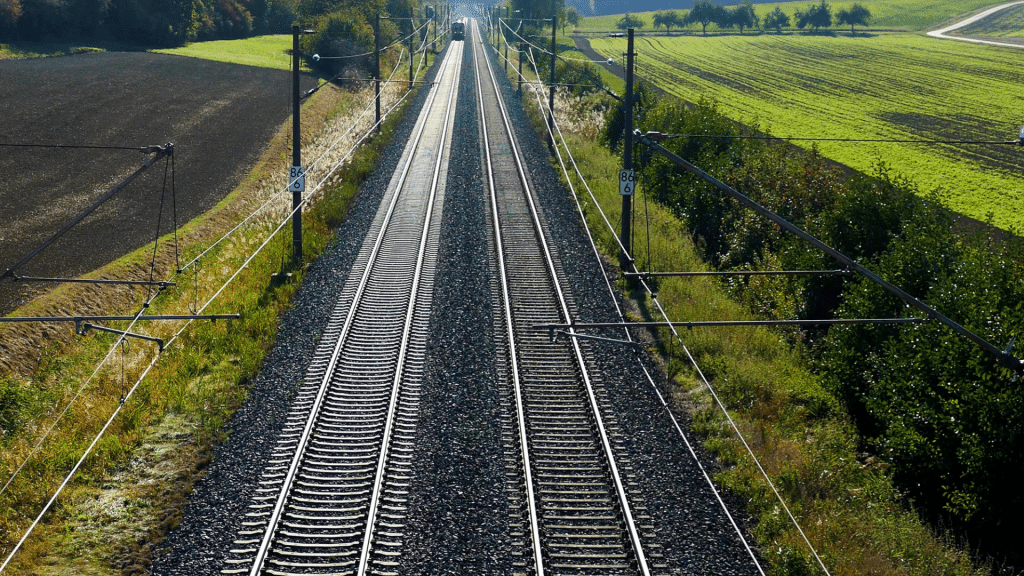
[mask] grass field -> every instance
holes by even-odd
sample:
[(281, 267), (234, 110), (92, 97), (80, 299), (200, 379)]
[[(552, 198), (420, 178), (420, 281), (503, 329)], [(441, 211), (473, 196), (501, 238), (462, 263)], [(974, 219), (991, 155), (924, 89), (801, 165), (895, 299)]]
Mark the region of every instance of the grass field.
[(261, 36), (240, 40), (227, 40), (193, 43), (181, 48), (154, 50), (159, 53), (179, 55), (238, 64), (285, 70), (291, 70), (291, 58), (292, 38), (290, 34)]
[[(891, 1), (867, 0), (858, 2), (868, 8), (872, 15), (869, 27), (891, 29), (920, 30), (934, 26), (958, 16), (993, 4), (992, 0), (964, 0), (956, 3), (945, 0), (897, 0)], [(615, 24), (623, 15), (585, 17), (577, 28), (578, 32), (596, 32), (616, 30)], [(754, 8), (758, 16), (762, 17), (778, 6), (793, 19), (793, 14), (798, 10), (806, 10), (808, 6), (817, 3), (813, 0), (798, 0), (790, 2), (756, 4)], [(646, 22), (642, 32), (653, 32), (653, 12), (633, 14)], [(839, 10), (851, 7), (854, 1), (829, 2), (834, 16)], [(700, 26), (692, 26), (687, 30), (700, 32)], [(707, 28), (709, 33), (717, 29), (713, 24)], [(728, 33), (737, 33), (734, 29)]]
[[(785, 35), (697, 37), (642, 37), (637, 40), (638, 74), (685, 100), (712, 99), (733, 119), (758, 126), (778, 137), (925, 140), (1013, 141), (1024, 118), (1017, 93), (1024, 80), (1024, 72), (1017, 63), (1021, 55), (1015, 50), (942, 41), (911, 34), (833, 37)], [(996, 226), (1024, 228), (1024, 215), (1020, 210), (1024, 189), (1020, 151), (1016, 146), (982, 145), (817, 142), (823, 155), (867, 173), (881, 160), (918, 183), (923, 193), (937, 191), (949, 208), (983, 221), (991, 212)], [(623, 39), (595, 38), (590, 42), (599, 53), (620, 54), (626, 50)]]

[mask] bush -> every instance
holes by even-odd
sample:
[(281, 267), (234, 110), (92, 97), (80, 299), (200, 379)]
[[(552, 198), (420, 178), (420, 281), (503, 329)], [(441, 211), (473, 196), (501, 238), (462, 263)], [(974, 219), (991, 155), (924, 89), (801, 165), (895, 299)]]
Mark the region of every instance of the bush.
[[(1013, 537), (1003, 528), (1024, 513), (1024, 500), (1013, 479), (1024, 473), (1024, 464), (1019, 457), (1024, 441), (1024, 388), (1018, 375), (998, 365), (995, 359), (945, 326), (935, 322), (884, 328), (835, 328), (820, 345), (820, 365), (827, 385), (842, 397), (866, 439), (866, 447), (894, 464), (894, 478), (904, 491), (920, 505), (930, 519), (951, 526), (989, 554), (1018, 566), (1022, 560)], [(905, 286), (951, 318), (991, 342), (1006, 344), (1024, 332), (1024, 268), (1020, 263), (1024, 253), (1018, 241), (996, 247), (976, 238), (956, 239), (924, 231), (909, 234), (876, 259), (872, 267), (883, 277)], [(839, 314), (862, 317), (905, 315), (905, 307), (863, 280), (848, 289)]]
[[(622, 139), (625, 120), (624, 112), (625, 104), (624, 100), (619, 100), (608, 112), (605, 119), (605, 131), (602, 139), (613, 152), (617, 151)], [(633, 100), (634, 128), (642, 125), (648, 111), (653, 109), (657, 96), (652, 86), (644, 82), (637, 82), (634, 86)]]
[(556, 64), (555, 71), (555, 83), (560, 84), (570, 85), (572, 95), (578, 97), (588, 92), (599, 91), (606, 87), (596, 66), (587, 62), (570, 64), (559, 60)]
[[(937, 321), (921, 324), (874, 324), (837, 326), (826, 332), (807, 332), (814, 364), (827, 389), (846, 406), (860, 433), (860, 450), (879, 455), (892, 464), (893, 479), (929, 519), (966, 537), (983, 553), (1018, 566), (1023, 561), (1008, 527), (1024, 512), (1024, 497), (1015, 486), (1024, 469), (1024, 385), (1019, 377), (973, 343)], [(953, 216), (933, 199), (920, 197), (912, 184), (880, 164), (873, 175), (845, 174), (815, 153), (762, 141), (737, 138), (742, 132), (706, 101), (689, 108), (679, 101), (663, 100), (638, 113), (638, 126), (676, 135), (663, 145), (951, 318), (985, 340), (1004, 346), (1024, 335), (1024, 241), (1017, 237), (998, 241), (957, 232)], [(682, 218), (707, 261), (722, 269), (817, 269), (838, 267), (834, 260), (661, 157), (641, 158), (645, 188)], [(759, 314), (779, 318), (886, 318), (924, 315), (864, 277), (827, 276), (733, 280), (729, 288)], [(622, 121), (605, 136), (612, 144)]]
[[(326, 73), (332, 75), (344, 72), (353, 75), (362, 75), (372, 70), (373, 61), (372, 56), (352, 57), (373, 52), (375, 47), (374, 31), (366, 16), (355, 8), (348, 8), (325, 15), (317, 19), (314, 27), (316, 34), (301, 37), (303, 51), (309, 55), (316, 54), (329, 58), (342, 57), (336, 60), (322, 60), (316, 65)], [(382, 20), (382, 37), (387, 38), (391, 36), (384, 32), (395, 26), (390, 23)]]

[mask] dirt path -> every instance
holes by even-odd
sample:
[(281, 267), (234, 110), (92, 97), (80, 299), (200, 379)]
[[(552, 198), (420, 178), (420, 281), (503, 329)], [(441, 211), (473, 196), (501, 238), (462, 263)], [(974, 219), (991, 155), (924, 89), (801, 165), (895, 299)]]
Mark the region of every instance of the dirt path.
[(998, 12), (1014, 6), (1024, 4), (1024, 1), (1016, 1), (997, 6), (965, 19), (957, 23), (939, 30), (931, 31), (927, 33), (928, 36), (936, 38), (961, 41), (974, 43), (1017, 48), (1024, 48), (1024, 40), (1018, 43), (1014, 43), (1010, 41), (998, 41), (973, 38), (950, 36), (947, 33), (967, 26)]
[[(581, 52), (589, 58), (596, 61), (606, 61), (608, 56), (597, 53), (591, 46), (588, 39), (582, 36), (572, 36), (576, 46)], [(624, 57), (613, 57), (613, 64), (602, 64), (607, 70), (619, 78), (625, 80), (626, 72), (624, 64)], [(664, 90), (651, 83), (650, 83), (659, 94), (665, 94)], [(635, 81), (645, 80), (639, 76), (635, 76)]]

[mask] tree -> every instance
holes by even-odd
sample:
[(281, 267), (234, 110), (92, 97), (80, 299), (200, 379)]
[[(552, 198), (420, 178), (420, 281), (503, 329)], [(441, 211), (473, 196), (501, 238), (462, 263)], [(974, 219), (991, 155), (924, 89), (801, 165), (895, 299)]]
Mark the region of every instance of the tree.
[(871, 16), (870, 11), (859, 3), (855, 3), (850, 9), (841, 9), (837, 14), (836, 24), (841, 25), (850, 25), (851, 29), (851, 35), (855, 35), (854, 25), (858, 24), (866, 27)]
[(571, 25), (575, 28), (579, 23), (581, 18), (578, 12), (575, 7), (570, 6), (566, 10), (563, 27), (563, 35), (564, 31), (565, 24)]
[(802, 30), (809, 25), (815, 32), (821, 28), (827, 28), (832, 26), (832, 16), (830, 7), (825, 0), (821, 0), (820, 4), (810, 6), (806, 12), (796, 11), (797, 27)]
[(645, 24), (643, 21), (627, 12), (623, 17), (618, 20), (616, 27), (621, 30), (634, 29), (642, 28)]
[(6, 34), (10, 33), (12, 34), (22, 13), (22, 9), (20, 0), (0, 0), (0, 39), (4, 38)]
[(511, 9), (510, 13), (514, 14), (518, 10), (521, 14), (528, 15), (532, 18), (547, 18), (553, 15), (559, 15), (563, 14), (565, 4), (564, 0), (511, 0)]
[(791, 24), (789, 16), (783, 12), (782, 12), (780, 7), (776, 6), (774, 11), (766, 15), (763, 22), (765, 29), (772, 28), (776, 29), (777, 33), (780, 34), (783, 27), (789, 27)]
[(748, 1), (735, 7), (730, 14), (731, 25), (738, 26), (742, 35), (744, 28), (753, 28), (758, 25), (759, 19), (749, 0)]
[(725, 8), (711, 2), (711, 0), (697, 0), (685, 19), (685, 24), (700, 23), (702, 26), (703, 33), (706, 37), (706, 28), (710, 23), (726, 22), (728, 17), (728, 13)]
[(662, 26), (666, 27), (666, 32), (669, 32), (673, 26), (680, 26), (683, 24), (683, 20), (677, 11), (669, 11), (665, 12), (658, 12), (653, 17), (653, 24), (655, 28)]

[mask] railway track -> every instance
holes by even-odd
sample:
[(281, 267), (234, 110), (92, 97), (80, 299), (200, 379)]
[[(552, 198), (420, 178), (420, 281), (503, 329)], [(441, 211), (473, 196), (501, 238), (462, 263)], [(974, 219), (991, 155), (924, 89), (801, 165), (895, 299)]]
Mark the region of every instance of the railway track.
[[(573, 337), (555, 341), (535, 325), (571, 323), (576, 315), (571, 295), (563, 286), (564, 274), (547, 242), (544, 219), (534, 199), (529, 173), (517, 146), (512, 126), (503, 104), (494, 71), (479, 42), (474, 41), (477, 89), (493, 235), (495, 277), (500, 278), (495, 309), (501, 311), (496, 332), (505, 336), (501, 374), (507, 400), (505, 436), (509, 484), (523, 557), (520, 567), (533, 574), (652, 574), (652, 544), (645, 545), (642, 522), (651, 521), (642, 510), (642, 499), (631, 487), (626, 474), (629, 469), (615, 443), (620, 440), (600, 383), (589, 371), (587, 344)], [(471, 38), (480, 38), (474, 22)]]
[(367, 574), (393, 571), (402, 544), (410, 459), (412, 455), (437, 247), (450, 135), (462, 53), (460, 44), (447, 51), (439, 77), (388, 190), (291, 409), (287, 421), (222, 573), (276, 574)]
[(466, 42), (455, 42), (447, 52), (438, 77), (343, 290), (248, 509), (245, 520), (221, 571), (226, 574), (411, 574), (402, 557), (416, 477), (421, 387), (424, 383), (431, 301), (438, 250), (455, 103), (464, 58), (472, 62), (486, 201), (490, 213), (488, 227), (497, 380), (502, 404), (501, 443), (510, 540), (516, 574), (600, 576), (667, 573), (616, 419), (587, 341), (572, 337), (555, 340), (537, 325), (571, 323), (578, 314), (558, 257), (548, 245), (546, 225), (491, 65), (482, 47), (476, 22), (469, 22)]

